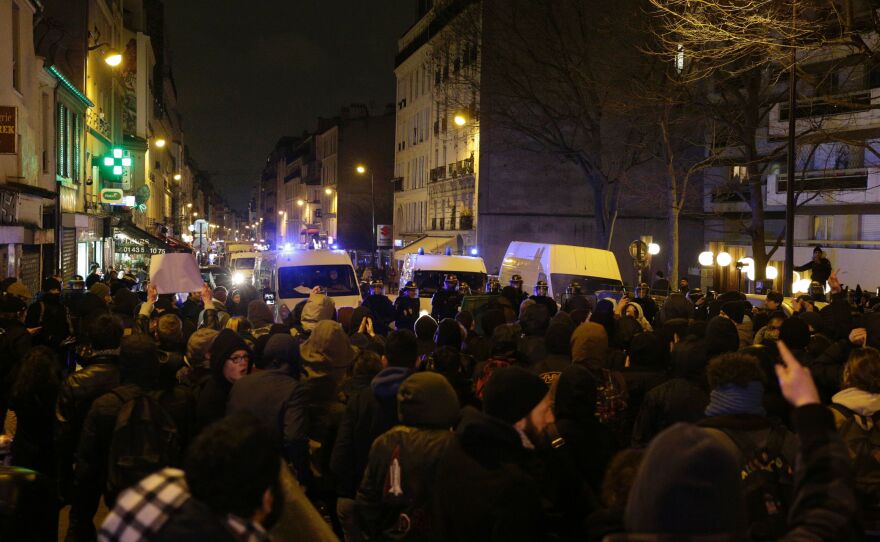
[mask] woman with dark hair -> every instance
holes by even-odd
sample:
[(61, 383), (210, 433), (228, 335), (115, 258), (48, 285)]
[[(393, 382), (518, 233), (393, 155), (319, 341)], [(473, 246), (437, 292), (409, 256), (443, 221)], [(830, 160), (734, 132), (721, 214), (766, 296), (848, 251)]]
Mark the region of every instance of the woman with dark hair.
[(252, 362), (252, 350), (240, 336), (230, 329), (224, 329), (217, 335), (212, 344), (210, 352), (211, 376), (207, 381), (198, 396), (196, 407), (196, 425), (199, 430), (205, 427), (212, 422), (221, 418), (225, 415), (227, 400), (233, 384), (249, 372)]
[(30, 350), (22, 360), (12, 386), (10, 400), (10, 409), (16, 413), (17, 425), (15, 437), (12, 444), (13, 464), (34, 470), (51, 477), (55, 476), (53, 437), (53, 429), (56, 401), (61, 383), (61, 371), (54, 352), (46, 346), (38, 346)]

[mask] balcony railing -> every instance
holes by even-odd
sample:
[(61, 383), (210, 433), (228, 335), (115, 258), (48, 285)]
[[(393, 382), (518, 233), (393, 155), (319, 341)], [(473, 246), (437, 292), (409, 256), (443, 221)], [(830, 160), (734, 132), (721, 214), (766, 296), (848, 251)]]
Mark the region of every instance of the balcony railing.
[[(871, 109), (871, 90), (864, 90), (852, 93), (829, 96), (799, 101), (795, 108), (795, 119), (812, 117), (851, 113)], [(788, 121), (789, 116), (789, 107), (786, 103), (779, 106), (778, 122)]]
[[(846, 190), (866, 190), (868, 183), (868, 174), (867, 169), (851, 169), (812, 171), (796, 174), (795, 185), (795, 190), (801, 192), (835, 191)], [(780, 174), (777, 178), (776, 193), (785, 193), (787, 189), (787, 174)]]
[(112, 130), (110, 122), (104, 118), (103, 113), (96, 110), (96, 108), (88, 108), (86, 114), (87, 126), (92, 129), (104, 137), (108, 140), (112, 140)]

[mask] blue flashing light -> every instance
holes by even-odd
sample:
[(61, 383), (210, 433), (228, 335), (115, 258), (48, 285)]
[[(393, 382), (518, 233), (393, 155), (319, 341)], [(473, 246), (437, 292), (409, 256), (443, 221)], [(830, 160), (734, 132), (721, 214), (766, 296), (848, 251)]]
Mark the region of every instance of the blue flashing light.
[(418, 250), (418, 255), (423, 255), (425, 254), (424, 247), (420, 247)]
[(292, 251), (292, 247), (290, 243), (284, 243), (283, 248), (283, 252), (288, 253)]
[(333, 244), (332, 247), (333, 250), (338, 250), (339, 248), (340, 247), (336, 244)]
[(451, 247), (446, 247), (445, 255), (447, 256), (451, 256), (452, 255), (452, 251)]
[(477, 248), (475, 247), (473, 248), (471, 248), (470, 251), (471, 256), (477, 256), (479, 252)]

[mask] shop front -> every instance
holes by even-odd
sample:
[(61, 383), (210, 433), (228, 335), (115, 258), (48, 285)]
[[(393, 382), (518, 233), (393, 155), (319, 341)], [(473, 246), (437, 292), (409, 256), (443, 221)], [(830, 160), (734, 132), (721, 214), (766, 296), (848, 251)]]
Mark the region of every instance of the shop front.
[(129, 270), (136, 274), (149, 272), (150, 258), (154, 255), (176, 252), (192, 252), (190, 248), (182, 242), (175, 239), (158, 237), (128, 222), (124, 222), (114, 227), (113, 236), (115, 267), (119, 269)]

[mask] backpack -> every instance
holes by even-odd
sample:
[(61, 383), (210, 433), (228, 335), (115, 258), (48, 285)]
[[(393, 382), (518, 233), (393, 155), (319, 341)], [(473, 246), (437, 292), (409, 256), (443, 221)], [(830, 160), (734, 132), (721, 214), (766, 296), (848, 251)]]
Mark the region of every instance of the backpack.
[(117, 416), (109, 447), (106, 491), (112, 502), (121, 491), (137, 483), (151, 473), (177, 463), (181, 450), (178, 432), (175, 422), (168, 413), (153, 396), (140, 392), (126, 398), (115, 390), (111, 392), (122, 400), (122, 406)]
[[(880, 515), (880, 413), (876, 413), (871, 417), (860, 415), (837, 403), (829, 405), (833, 412), (838, 429), (838, 433), (846, 445), (852, 460), (856, 494), (865, 512), (873, 511), (875, 515)], [(838, 418), (842, 418), (842, 423), (838, 423)]]
[(615, 425), (619, 424), (623, 421), (627, 407), (627, 393), (625, 388), (625, 384), (620, 377), (619, 373), (615, 375), (611, 370), (601, 368), (598, 376), (596, 411), (596, 416), (601, 423), (607, 425)]
[(749, 526), (748, 535), (749, 540), (779, 540), (788, 530), (787, 517), (794, 491), (793, 468), (781, 454), (787, 432), (783, 425), (775, 424), (771, 426), (766, 445), (760, 446), (740, 433), (717, 428), (733, 441), (744, 457), (744, 461), (741, 470), (742, 488)]
[(492, 358), (485, 363), (479, 375), (474, 382), (474, 389), (476, 397), (481, 401), (483, 398), (484, 388), (495, 370), (511, 366), (512, 362), (509, 360), (497, 358)]

